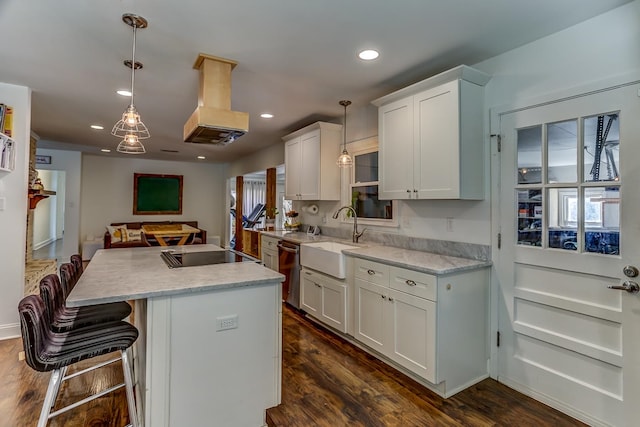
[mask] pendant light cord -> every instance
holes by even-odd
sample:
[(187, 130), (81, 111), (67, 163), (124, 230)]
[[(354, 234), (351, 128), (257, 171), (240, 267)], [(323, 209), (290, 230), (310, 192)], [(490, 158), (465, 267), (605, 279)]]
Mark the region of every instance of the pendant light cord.
[(134, 107), (134, 92), (135, 74), (136, 64), (135, 60), (136, 38), (136, 34), (137, 26), (134, 22), (133, 27), (133, 37), (132, 58), (131, 67), (132, 71), (131, 80), (131, 101), (130, 106)]

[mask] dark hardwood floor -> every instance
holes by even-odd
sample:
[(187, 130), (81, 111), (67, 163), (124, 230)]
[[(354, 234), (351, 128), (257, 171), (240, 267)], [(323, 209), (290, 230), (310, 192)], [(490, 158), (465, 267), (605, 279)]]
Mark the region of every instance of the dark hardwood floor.
[[(347, 426), (575, 426), (584, 424), (491, 380), (486, 380), (448, 399), (441, 398), (404, 375), (380, 362), (366, 353), (319, 327), (286, 306), (283, 315), (283, 380), (282, 405), (268, 410), (268, 425), (278, 427)], [(36, 426), (50, 373), (37, 373), (17, 358), (22, 348), (21, 339), (0, 341), (0, 427)], [(120, 427), (128, 423), (125, 392), (121, 390), (75, 409), (50, 421), (49, 427), (65, 426)], [(64, 383), (56, 408), (83, 397), (90, 391), (102, 390), (123, 380), (120, 362), (74, 379)], [(72, 368), (80, 369), (90, 363), (85, 360)]]
[(268, 410), (268, 425), (280, 427), (337, 426), (508, 426), (579, 426), (584, 424), (492, 380), (488, 379), (448, 399), (443, 399), (413, 380), (303, 317), (286, 305), (283, 311), (283, 368), (282, 405)]

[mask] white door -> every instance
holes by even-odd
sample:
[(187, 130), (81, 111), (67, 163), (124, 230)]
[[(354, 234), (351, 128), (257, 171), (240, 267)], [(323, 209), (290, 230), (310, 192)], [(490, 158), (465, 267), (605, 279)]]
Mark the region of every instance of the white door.
[(593, 425), (638, 426), (640, 394), (640, 293), (609, 289), (610, 285), (632, 289), (640, 278), (634, 277), (640, 265), (640, 188), (640, 101), (637, 84), (625, 86), (502, 114), (500, 120), (502, 140), (499, 220), (502, 245), (495, 260), (501, 292), (499, 310), (498, 380)]

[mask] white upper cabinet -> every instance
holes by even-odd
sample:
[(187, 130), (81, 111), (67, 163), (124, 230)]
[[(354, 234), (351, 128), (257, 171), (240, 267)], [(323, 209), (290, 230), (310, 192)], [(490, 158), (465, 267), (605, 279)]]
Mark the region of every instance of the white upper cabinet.
[(340, 171), (336, 163), (338, 157), (340, 153), (341, 135), (342, 126), (329, 123), (317, 122), (284, 137), (285, 145), (285, 198), (293, 200), (340, 200)]
[(490, 76), (469, 67), (460, 66), (373, 101), (379, 108), (379, 133), (380, 199), (471, 199), (479, 200), (484, 198), (484, 175), (483, 88)]

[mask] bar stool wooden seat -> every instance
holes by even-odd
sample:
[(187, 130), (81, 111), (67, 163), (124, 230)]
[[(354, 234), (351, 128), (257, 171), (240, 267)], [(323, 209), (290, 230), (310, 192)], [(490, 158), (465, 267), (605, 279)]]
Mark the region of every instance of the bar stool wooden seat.
[(100, 304), (82, 307), (67, 307), (65, 303), (66, 296), (58, 276), (53, 273), (44, 277), (40, 283), (40, 295), (45, 305), (45, 310), (53, 332), (64, 332), (96, 324), (123, 320), (132, 313), (132, 307), (126, 302), (119, 302)]
[[(127, 350), (138, 338), (138, 330), (133, 326), (123, 321), (98, 324), (61, 333), (52, 332), (45, 310), (45, 304), (39, 295), (29, 295), (20, 302), (18, 308), (26, 362), (34, 370), (42, 372), (52, 372), (37, 427), (45, 427), (49, 419), (125, 386), (126, 391), (130, 424), (134, 427), (138, 426), (133, 387), (133, 378)], [(63, 381), (117, 361), (121, 359), (124, 373), (124, 383), (119, 384), (60, 409), (52, 413), (52, 409)], [(66, 371), (71, 364), (115, 351), (120, 351), (120, 357), (94, 366), (67, 376)]]

